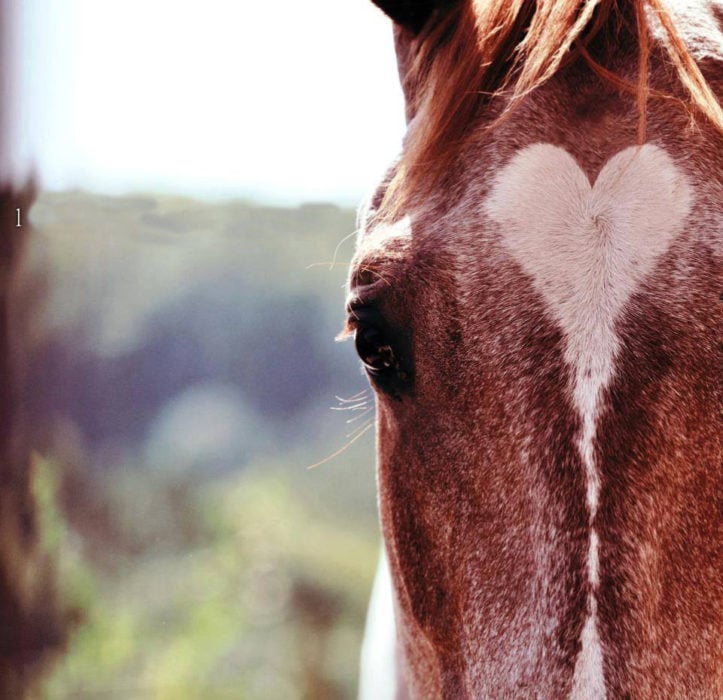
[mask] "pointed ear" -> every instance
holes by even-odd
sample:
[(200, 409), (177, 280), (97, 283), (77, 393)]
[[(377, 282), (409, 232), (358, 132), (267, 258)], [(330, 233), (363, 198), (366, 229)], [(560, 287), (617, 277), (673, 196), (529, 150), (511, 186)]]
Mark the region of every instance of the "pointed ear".
[(376, 5), (398, 25), (408, 30), (414, 34), (418, 33), (428, 20), (434, 9), (445, 4), (444, 0), (371, 0)]
[(416, 109), (416, 96), (419, 86), (415, 84), (415, 78), (411, 72), (420, 44), (427, 32), (433, 29), (446, 15), (462, 5), (464, 0), (373, 0), (371, 1), (394, 21), (394, 37), (400, 81), (405, 97), (407, 122), (413, 117)]

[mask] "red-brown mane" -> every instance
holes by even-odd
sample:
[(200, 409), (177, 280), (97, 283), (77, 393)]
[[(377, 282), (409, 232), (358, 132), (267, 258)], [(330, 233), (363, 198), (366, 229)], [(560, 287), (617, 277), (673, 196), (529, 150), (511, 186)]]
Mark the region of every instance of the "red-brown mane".
[[(384, 203), (387, 215), (396, 216), (413, 196), (427, 195), (452, 164), (469, 128), (494, 97), (502, 97), (503, 105), (489, 125), (491, 129), (511, 115), (527, 95), (544, 84), (564, 66), (582, 59), (600, 78), (636, 96), (639, 118), (638, 143), (645, 142), (646, 106), (649, 97), (671, 99), (690, 112), (692, 117), (708, 119), (723, 133), (723, 111), (662, 0), (634, 0), (628, 4), (610, 0), (460, 0), (441, 11), (414, 40), (415, 56), (403, 82), (413, 98), (409, 111), (413, 118), (397, 170), (387, 189)], [(683, 101), (648, 87), (649, 32), (646, 11), (660, 24), (666, 54), (689, 98)], [(609, 48), (619, 45), (621, 35), (636, 38), (639, 61), (638, 79), (634, 84), (604, 67), (589, 48), (594, 41)]]

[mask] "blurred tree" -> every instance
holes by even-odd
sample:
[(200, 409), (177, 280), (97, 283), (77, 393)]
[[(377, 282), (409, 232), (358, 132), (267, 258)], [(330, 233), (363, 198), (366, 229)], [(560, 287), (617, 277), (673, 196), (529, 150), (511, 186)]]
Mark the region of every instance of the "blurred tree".
[(13, 354), (14, 344), (10, 312), (12, 283), (27, 232), (27, 223), (18, 228), (16, 210), (27, 213), (35, 195), (34, 186), (30, 184), (18, 191), (7, 185), (0, 189), (0, 698), (22, 698), (26, 696), (43, 665), (53, 653), (59, 651), (66, 639), (66, 618), (55, 594), (53, 566), (41, 543), (28, 454), (20, 426), (17, 396), (17, 359)]

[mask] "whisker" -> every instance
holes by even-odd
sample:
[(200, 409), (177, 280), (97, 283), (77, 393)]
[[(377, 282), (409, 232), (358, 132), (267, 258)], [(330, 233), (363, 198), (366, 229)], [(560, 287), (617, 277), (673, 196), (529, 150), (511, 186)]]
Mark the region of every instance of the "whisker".
[(357, 433), (361, 434), (374, 425), (375, 419), (372, 418), (351, 430), (345, 437), (348, 439), (357, 439), (353, 436)]
[(371, 273), (378, 278), (388, 286), (392, 286), (391, 282), (376, 270), (375, 270), (368, 266), (363, 266), (362, 271)]
[(331, 270), (336, 265), (351, 265), (351, 261), (339, 261), (334, 260), (330, 261), (322, 261), (309, 264), (303, 269), (308, 270), (315, 267), (324, 266), (328, 265)]
[(337, 255), (341, 246), (345, 242), (350, 238), (356, 236), (358, 233), (358, 228), (349, 234), (339, 241), (336, 247), (332, 256), (332, 264), (330, 268), (331, 270), (336, 260)]
[(373, 426), (373, 423), (369, 423), (366, 427), (353, 438), (347, 442), (347, 444), (324, 459), (314, 464), (308, 466), (307, 469), (313, 469), (330, 461), (345, 451), (355, 442), (365, 434), (367, 430)]
[(355, 403), (360, 400), (367, 395), (369, 389), (364, 389), (349, 398), (343, 398), (335, 394), (335, 399), (341, 403)]
[(366, 400), (361, 403), (353, 405), (345, 406), (330, 407), (331, 410), (340, 411), (350, 411), (359, 410), (365, 408), (367, 404)]
[(373, 410), (373, 406), (371, 406), (367, 408), (367, 409), (363, 411), (358, 415), (351, 418), (346, 421), (346, 424), (349, 424), (355, 422)]

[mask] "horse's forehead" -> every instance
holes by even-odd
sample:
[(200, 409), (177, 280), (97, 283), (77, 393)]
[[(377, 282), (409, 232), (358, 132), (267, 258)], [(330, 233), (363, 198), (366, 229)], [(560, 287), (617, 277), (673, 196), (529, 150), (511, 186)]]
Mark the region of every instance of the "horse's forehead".
[(520, 151), (495, 175), (490, 192), (482, 204), (491, 228), (498, 234), (502, 245), (530, 277), (566, 333), (573, 334), (579, 331), (569, 319), (590, 305), (596, 316), (617, 314), (635, 288), (652, 270), (656, 262), (681, 232), (691, 209), (693, 194), (688, 178), (663, 149), (652, 145), (626, 148), (608, 160), (593, 182), (565, 149), (547, 144), (535, 144)]
[[(398, 284), (415, 283), (400, 273), (423, 262), (426, 272), (425, 285), (437, 266), (455, 261), (462, 289), (472, 282), (486, 262), (478, 253), (499, 242), (508, 254), (517, 245), (517, 262), (525, 255), (545, 257), (574, 265), (574, 260), (564, 260), (557, 255), (555, 232), (564, 227), (578, 228), (578, 248), (591, 248), (604, 239), (632, 258), (635, 267), (648, 250), (660, 253), (671, 241), (657, 231), (680, 230), (679, 221), (698, 216), (690, 207), (696, 191), (672, 150), (649, 144), (607, 149), (602, 157), (600, 149), (569, 149), (540, 140), (517, 147), (509, 145), (473, 150), (465, 155), (466, 162), (479, 164), (451, 186), (465, 194), (454, 196), (442, 187), (398, 222), (364, 226), (358, 239), (357, 265), (388, 270)], [(597, 239), (585, 232), (589, 220), (599, 233)], [(547, 236), (536, 235), (542, 226), (553, 229)], [(519, 248), (528, 244), (538, 248), (523, 253)], [(445, 200), (455, 198), (453, 207), (445, 207)]]
[(406, 216), (392, 223), (383, 221), (372, 226), (369, 221), (363, 222), (358, 235), (356, 252), (350, 279), (351, 288), (394, 285), (397, 289), (403, 287), (407, 278), (405, 271), (408, 265), (412, 240), (412, 225), (410, 216)]

